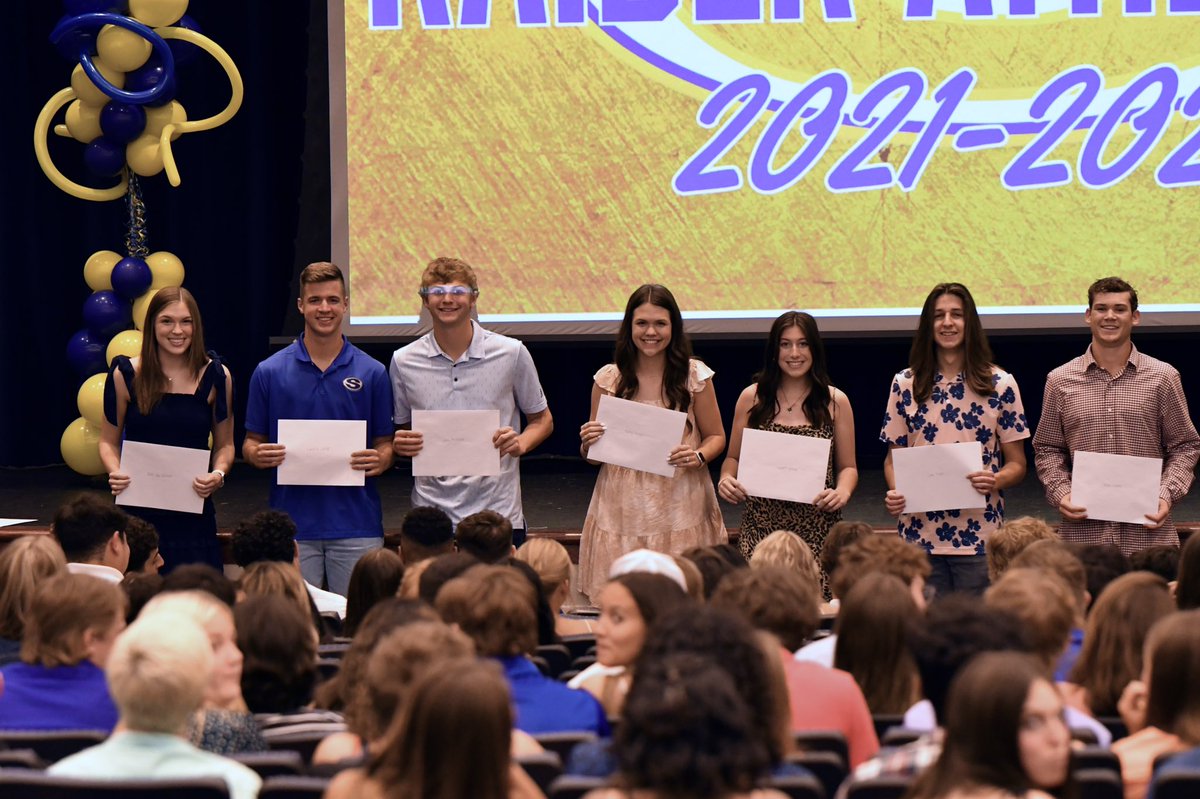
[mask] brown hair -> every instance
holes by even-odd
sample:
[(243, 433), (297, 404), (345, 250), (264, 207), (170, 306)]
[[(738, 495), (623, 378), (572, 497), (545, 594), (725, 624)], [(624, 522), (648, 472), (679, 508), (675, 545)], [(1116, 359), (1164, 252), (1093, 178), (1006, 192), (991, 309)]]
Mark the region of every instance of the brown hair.
[(1070, 675), (1071, 681), (1083, 687), (1087, 693), (1089, 707), (1095, 716), (1117, 716), (1117, 703), (1127, 683), (1140, 678), (1143, 666), (1143, 652), (1147, 634), (1155, 622), (1174, 611), (1174, 605), (1165, 580), (1148, 572), (1132, 572), (1115, 579), (1095, 602), (1088, 617), (1081, 650)]
[(1200, 533), (1193, 533), (1184, 544), (1181, 549), (1176, 589), (1176, 600), (1179, 610), (1188, 610), (1200, 608)]
[(459, 551), (468, 554), (485, 563), (492, 564), (509, 557), (512, 553), (513, 539), (513, 529), (510, 520), (495, 511), (485, 510), (466, 516), (458, 523), (455, 534), (455, 538)]
[(1034, 543), (1045, 540), (1058, 540), (1052, 527), (1042, 520), (1031, 516), (1023, 516), (1005, 522), (999, 529), (992, 532), (987, 540), (986, 551), (989, 578), (989, 582), (995, 582), (1014, 559), (1025, 549)]
[(1145, 654), (1150, 663), (1150, 675), (1145, 723), (1178, 736), (1192, 746), (1200, 745), (1200, 611), (1174, 612), (1161, 619), (1152, 628), (1147, 639)]
[(844, 599), (859, 579), (867, 574), (875, 572), (890, 574), (898, 578), (907, 585), (911, 585), (917, 577), (926, 578), (932, 570), (923, 548), (907, 543), (894, 535), (872, 534), (843, 549), (839, 557), (839, 564), (831, 579), (831, 588), (834, 595)]
[(931, 397), (938, 361), (934, 330), (935, 324), (934, 317), (937, 300), (946, 295), (958, 297), (962, 301), (964, 330), (963, 347), (963, 375), (965, 384), (980, 397), (988, 397), (993, 391), (993, 355), (972, 296), (967, 288), (959, 283), (950, 282), (937, 284), (926, 298), (911, 348), (909, 362), (913, 375), (913, 397), (920, 404)]
[(66, 571), (66, 560), (61, 549), (54, 539), (47, 535), (25, 535), (12, 542), (0, 552), (0, 637), (19, 642), (23, 637), (35, 589), (50, 576)]
[(1056, 538), (1032, 543), (1017, 555), (1010, 564), (1010, 568), (1031, 568), (1046, 571), (1060, 578), (1072, 591), (1076, 607), (1077, 621), (1082, 622), (1088, 606), (1087, 595), (1087, 572), (1082, 562), (1067, 545)]
[(673, 555), (672, 558), (684, 575), (687, 595), (694, 600), (701, 602), (705, 601), (705, 593), (704, 576), (693, 561), (681, 555)]
[(124, 619), (127, 598), (118, 585), (92, 576), (63, 572), (48, 577), (35, 588), (30, 605), (21, 648), (21, 660), (27, 663), (49, 667), (77, 665), (87, 657), (85, 633), (90, 630), (107, 631)]
[(517, 550), (515, 557), (531, 566), (538, 574), (543, 594), (548, 597), (570, 577), (570, 557), (565, 547), (557, 541), (550, 538), (539, 537), (530, 539)]
[(184, 287), (164, 287), (156, 292), (148, 304), (143, 333), (138, 375), (135, 382), (134, 391), (138, 408), (142, 416), (150, 415), (167, 389), (167, 380), (162, 369), (156, 332), (156, 319), (166, 306), (176, 302), (182, 302), (191, 316), (193, 328), (188, 352), (183, 356), (191, 378), (197, 379), (209, 360), (205, 348), (202, 320), (198, 306), (192, 294)]
[(821, 569), (828, 578), (836, 571), (841, 553), (844, 549), (861, 539), (874, 535), (873, 529), (868, 523), (860, 521), (839, 521), (832, 525), (826, 537), (819, 556)]
[(304, 581), (298, 569), (292, 564), (273, 561), (258, 561), (247, 568), (240, 581), (240, 585), (247, 597), (271, 595), (281, 596), (290, 601), (311, 620), (315, 630), (320, 630), (319, 620), (315, 616), (315, 609)]
[(735, 571), (724, 578), (711, 598), (711, 605), (742, 616), (757, 628), (773, 634), (790, 652), (799, 649), (817, 628), (820, 622), (818, 584), (794, 569), (768, 564)]
[(346, 289), (346, 283), (342, 270), (337, 265), (330, 262), (315, 262), (306, 266), (300, 274), (301, 294), (303, 294), (303, 287), (311, 284), (327, 282), (336, 280), (341, 284), (343, 293)]
[(1126, 281), (1118, 277), (1105, 277), (1094, 282), (1088, 289), (1088, 308), (1092, 307), (1096, 295), (1104, 293), (1121, 293), (1128, 292), (1130, 296), (1130, 309), (1135, 312), (1138, 308), (1138, 295), (1135, 289)]
[(661, 385), (662, 398), (669, 409), (686, 412), (692, 400), (688, 385), (690, 371), (691, 345), (685, 331), (683, 319), (678, 304), (669, 289), (659, 284), (642, 284), (630, 295), (618, 331), (614, 354), (614, 361), (620, 376), (616, 396), (623, 399), (631, 399), (637, 395), (639, 384), (636, 369), (638, 351), (633, 342), (633, 318), (637, 309), (646, 303), (666, 310), (670, 319), (671, 339), (667, 346)]
[(342, 635), (352, 637), (368, 611), (381, 600), (397, 595), (404, 573), (404, 563), (396, 552), (387, 548), (381, 548), (367, 553), (360, 558), (353, 568), (346, 595), (347, 603)]
[(1054, 574), (1042, 569), (1012, 567), (1006, 571), (999, 581), (985, 592), (985, 605), (989, 608), (1010, 613), (1018, 619), (1026, 630), (1033, 652), (1042, 662), (1047, 674), (1051, 672), (1059, 657), (1063, 654), (1076, 618), (1075, 599), (1066, 582)]
[(919, 697), (919, 678), (915, 661), (907, 644), (908, 622), (919, 615), (909, 589), (902, 581), (890, 574), (865, 574), (842, 599), (835, 625), (836, 641), (834, 667), (850, 673), (858, 684), (872, 714), (896, 714), (905, 712)]
[(508, 775), (513, 718), (508, 686), (497, 664), (486, 661), (459, 659), (427, 672), (410, 690), (410, 701), (393, 723), (379, 753), (368, 766), (368, 774), (380, 784), (385, 795), (442, 799), (508, 799)]
[(536, 597), (530, 581), (513, 569), (501, 566), (477, 566), (446, 583), (437, 594), (435, 606), (447, 623), (455, 624), (473, 639), (480, 656), (509, 657), (533, 652), (537, 645)]
[(477, 278), (473, 268), (467, 263), (461, 259), (449, 257), (438, 257), (428, 263), (422, 275), (421, 282), (421, 289), (436, 284), (446, 284), (456, 282), (461, 282), (478, 292)]

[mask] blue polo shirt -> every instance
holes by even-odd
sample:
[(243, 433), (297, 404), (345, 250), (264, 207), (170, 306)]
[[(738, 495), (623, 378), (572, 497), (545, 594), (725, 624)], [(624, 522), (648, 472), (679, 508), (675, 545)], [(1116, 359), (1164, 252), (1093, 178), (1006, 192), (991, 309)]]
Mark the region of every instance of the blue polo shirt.
[[(279, 419), (328, 420), (366, 420), (368, 437), (357, 448), (370, 448), (372, 439), (393, 434), (391, 388), (384, 366), (344, 339), (341, 352), (324, 373), (313, 363), (301, 338), (259, 364), (250, 379), (245, 428), (276, 443)], [(299, 540), (322, 540), (382, 536), (381, 502), (372, 477), (366, 479), (364, 486), (278, 486), (273, 474), (270, 506), (287, 512), (297, 525)]]
[(532, 735), (545, 733), (582, 731), (591, 732), (601, 737), (609, 737), (612, 733), (600, 703), (587, 691), (570, 688), (558, 681), (545, 677), (527, 657), (497, 657), (504, 670), (516, 712), (515, 728)]

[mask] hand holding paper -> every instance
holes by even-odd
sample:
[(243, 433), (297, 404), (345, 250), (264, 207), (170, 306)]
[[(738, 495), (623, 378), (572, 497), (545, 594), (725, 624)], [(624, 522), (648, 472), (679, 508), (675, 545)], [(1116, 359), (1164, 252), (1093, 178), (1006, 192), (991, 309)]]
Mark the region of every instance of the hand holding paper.
[(494, 443), (500, 423), (499, 410), (437, 411), (413, 410), (411, 427), (422, 436), (423, 443), (419, 452), (412, 457), (413, 476), (426, 477), (491, 476), (500, 475), (500, 451)]
[(905, 500), (903, 512), (908, 513), (985, 507), (984, 496), (973, 488), (969, 475), (982, 470), (982, 447), (977, 441), (906, 448), (897, 447), (891, 451), (895, 473), (896, 490)]
[(365, 486), (365, 473), (352, 467), (352, 453), (362, 449), (366, 441), (366, 422), (362, 420), (310, 420), (280, 419), (278, 425), (278, 442), (286, 447), (286, 456), (278, 466), (277, 481), (278, 485)]
[(183, 448), (128, 440), (122, 444), (120, 468), (122, 474), (128, 475), (128, 486), (116, 496), (116, 504), (138, 507), (155, 508), (197, 514), (203, 512), (204, 498), (195, 492), (193, 483), (197, 476), (208, 472), (210, 454), (208, 450)]
[(687, 417), (685, 413), (614, 397), (606, 394), (600, 397), (596, 421), (603, 425), (604, 433), (588, 450), (588, 459), (622, 466), (667, 477), (674, 477), (676, 469), (668, 463), (669, 454), (683, 437)]
[(1159, 490), (1163, 459), (1077, 451), (1073, 455), (1071, 498), (1074, 505), (1084, 508), (1088, 519), (1121, 522), (1150, 526), (1154, 523), (1145, 516), (1159, 512)]
[(831, 442), (826, 439), (746, 428), (743, 432), (741, 455), (739, 459), (738, 480), (748, 495), (812, 504), (819, 493), (824, 490)]

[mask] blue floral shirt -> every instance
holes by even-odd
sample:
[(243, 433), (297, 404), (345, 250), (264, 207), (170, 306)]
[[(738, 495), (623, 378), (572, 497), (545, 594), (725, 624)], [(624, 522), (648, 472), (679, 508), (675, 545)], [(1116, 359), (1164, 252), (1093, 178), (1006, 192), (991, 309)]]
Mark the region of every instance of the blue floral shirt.
[[(983, 467), (997, 473), (1001, 467), (1001, 444), (1031, 437), (1016, 381), (1010, 374), (994, 368), (992, 392), (982, 398), (965, 384), (961, 372), (949, 381), (940, 373), (936, 374), (931, 396), (919, 405), (913, 397), (913, 372), (906, 368), (894, 377), (880, 435), (882, 442), (898, 447), (928, 446), (936, 444), (981, 442)], [(901, 515), (898, 522), (899, 533), (907, 541), (918, 544), (932, 555), (984, 555), (987, 536), (1003, 524), (1003, 491), (985, 495), (986, 506), (982, 509), (950, 510)]]

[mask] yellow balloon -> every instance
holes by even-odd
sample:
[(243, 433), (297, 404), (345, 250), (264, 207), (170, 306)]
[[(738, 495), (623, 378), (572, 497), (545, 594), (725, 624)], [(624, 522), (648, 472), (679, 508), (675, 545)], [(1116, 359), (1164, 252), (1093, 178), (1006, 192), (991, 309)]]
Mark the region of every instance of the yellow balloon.
[(67, 465), (75, 471), (84, 475), (98, 475), (106, 472), (99, 455), (100, 428), (80, 416), (66, 427), (60, 440), (60, 450)]
[(189, 0), (129, 0), (129, 15), (150, 27), (155, 28), (170, 25), (179, 20), (187, 10)]
[(79, 411), (83, 418), (93, 425), (101, 426), (103, 418), (103, 397), (105, 384), (107, 377), (106, 373), (98, 373), (88, 378), (81, 386), (77, 394), (77, 403)]
[(99, 119), (101, 108), (85, 104), (76, 99), (67, 109), (65, 116), (65, 124), (70, 135), (78, 141), (87, 144), (102, 134)]
[[(71, 87), (80, 101), (101, 108), (111, 99), (95, 85), (84, 71), (82, 65), (76, 65), (71, 76)], [(125, 78), (124, 72), (113, 68), (104, 63), (102, 58), (92, 58), (93, 64), (110, 83), (117, 88), (124, 88)]]
[(106, 350), (106, 360), (110, 366), (117, 355), (125, 355), (131, 358), (140, 355), (142, 345), (143, 333), (137, 330), (125, 330), (118, 333), (111, 339)]
[(135, 32), (113, 25), (106, 25), (101, 28), (96, 41), (97, 51), (100, 57), (113, 68), (125, 72), (133, 71), (144, 65), (149, 57), (152, 50), (150, 42)]
[(145, 260), (152, 272), (151, 291), (167, 287), (177, 287), (183, 284), (185, 273), (184, 266), (178, 257), (168, 251), (160, 251), (149, 254)]
[(121, 260), (122, 256), (114, 251), (103, 250), (93, 253), (87, 260), (84, 267), (84, 278), (88, 286), (94, 291), (112, 290), (111, 273), (116, 263)]
[[(128, 172), (122, 169), (118, 184), (110, 188), (100, 189), (83, 186), (67, 178), (57, 167), (49, 155), (48, 138), (54, 116), (63, 108), (76, 99), (75, 88), (67, 87), (55, 93), (39, 112), (34, 129), (34, 150), (39, 165), (48, 179), (57, 187), (69, 195), (85, 200), (99, 202), (119, 199), (126, 194), (128, 187)], [(62, 136), (69, 136), (65, 124), (55, 127), (55, 132)]]
[(132, 302), (132, 313), (134, 325), (137, 330), (143, 330), (149, 303), (157, 292), (157, 289), (151, 288)]
[(144, 133), (127, 145), (126, 154), (126, 160), (131, 170), (140, 176), (147, 177), (156, 175), (164, 169), (163, 157), (159, 137)]
[[(158, 138), (165, 126), (169, 123), (177, 126), (187, 120), (186, 110), (178, 101), (174, 100), (167, 105), (158, 107), (145, 107), (147, 121), (143, 134), (148, 134)], [(170, 137), (172, 141), (178, 139), (183, 131), (175, 130)]]

